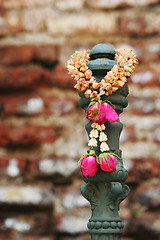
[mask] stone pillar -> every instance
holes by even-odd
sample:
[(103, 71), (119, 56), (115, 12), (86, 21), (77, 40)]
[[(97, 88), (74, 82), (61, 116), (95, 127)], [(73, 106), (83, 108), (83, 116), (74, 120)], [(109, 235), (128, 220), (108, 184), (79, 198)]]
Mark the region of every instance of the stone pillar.
[[(105, 124), (105, 132), (108, 137), (107, 143), (109, 147), (109, 152), (113, 153), (117, 155), (116, 159), (117, 163), (116, 171), (109, 173), (103, 171), (99, 168), (95, 175), (93, 177), (83, 178), (86, 183), (81, 186), (81, 192), (84, 197), (90, 202), (91, 206), (92, 213), (88, 225), (89, 232), (92, 240), (113, 240), (120, 239), (122, 232), (123, 227), (123, 223), (118, 214), (119, 206), (120, 202), (128, 196), (129, 190), (128, 186), (124, 183), (128, 175), (127, 170), (123, 167), (123, 163), (121, 155), (121, 151), (119, 148), (119, 140), (120, 134), (122, 130), (123, 125), (120, 121), (111, 123), (107, 121)], [(114, 49), (110, 45), (106, 44), (99, 44), (91, 49), (90, 55), (91, 61), (88, 62), (87, 65), (92, 72), (98, 83), (117, 62), (114, 59), (115, 53)], [(127, 83), (122, 87), (115, 92), (108, 96), (102, 96), (102, 100), (109, 100), (113, 104), (114, 108), (118, 115), (123, 112), (123, 108), (127, 107), (128, 102), (126, 98), (128, 94), (128, 88)], [(90, 98), (86, 98), (82, 91), (79, 94), (81, 98), (79, 103), (82, 108), (86, 111), (89, 103), (90, 103)], [(88, 136), (91, 129), (91, 123), (86, 124), (86, 129)], [(100, 155), (99, 148), (99, 143), (97, 148), (95, 148), (96, 155)]]

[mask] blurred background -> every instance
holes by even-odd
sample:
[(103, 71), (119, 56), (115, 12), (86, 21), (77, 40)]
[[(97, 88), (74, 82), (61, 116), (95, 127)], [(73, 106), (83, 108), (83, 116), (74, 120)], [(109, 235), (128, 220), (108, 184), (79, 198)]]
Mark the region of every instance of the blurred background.
[(123, 152), (124, 163), (129, 173), (127, 183), (132, 191), (126, 200), (121, 203), (120, 210), (120, 215), (125, 224), (123, 240), (143, 239), (148, 240), (160, 240), (160, 183), (159, 179), (160, 171), (160, 114), (160, 0), (154, 0), (16, 0), (0, 0), (0, 110), (1, 114), (0, 123), (0, 239), (4, 240), (90, 240), (86, 226), (91, 213), (89, 202), (81, 196), (79, 188), (83, 184), (77, 162), (82, 155), (86, 153), (88, 139), (85, 129), (86, 120), (85, 114), (78, 105), (79, 98), (77, 93), (73, 88), (74, 82), (68, 74), (66, 68), (66, 61), (75, 50), (92, 48), (97, 43), (111, 43), (114, 48), (124, 47), (133, 49), (138, 57), (140, 63), (129, 81), (130, 93), (128, 97), (129, 104), (120, 117), (124, 127), (121, 135), (120, 146)]

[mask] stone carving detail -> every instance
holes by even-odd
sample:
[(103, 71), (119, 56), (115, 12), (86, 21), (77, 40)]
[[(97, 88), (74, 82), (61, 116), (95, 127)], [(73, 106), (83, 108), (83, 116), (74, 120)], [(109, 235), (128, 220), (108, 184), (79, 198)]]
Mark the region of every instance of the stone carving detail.
[(82, 185), (80, 189), (82, 194), (91, 204), (91, 210), (93, 211), (98, 204), (98, 190), (96, 186), (96, 185), (89, 183), (87, 184)]

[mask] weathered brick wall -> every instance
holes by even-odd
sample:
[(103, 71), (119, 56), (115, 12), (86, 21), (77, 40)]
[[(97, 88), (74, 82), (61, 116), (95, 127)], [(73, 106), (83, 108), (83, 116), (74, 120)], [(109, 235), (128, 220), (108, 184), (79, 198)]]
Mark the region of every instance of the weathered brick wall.
[(66, 61), (75, 50), (82, 48), (90, 48), (98, 43), (111, 43), (116, 48), (122, 46), (133, 48), (139, 58), (140, 64), (129, 82), (130, 94), (128, 98), (130, 104), (121, 116), (124, 128), (121, 138), (121, 147), (126, 168), (130, 171), (127, 182), (131, 189), (130, 195), (121, 205), (120, 214), (125, 223), (124, 235), (123, 239), (135, 239), (158, 240), (160, 231), (160, 187), (159, 183), (160, 163), (160, 150), (159, 146), (160, 140), (160, 66), (160, 0), (121, 0), (117, 1), (103, 0), (0, 0), (0, 109), (1, 113), (0, 126), (0, 239), (11, 240), (68, 240), (75, 239), (80, 240), (89, 239), (86, 226), (90, 213), (90, 207), (87, 201), (80, 195), (79, 188), (82, 182), (77, 164), (77, 160), (86, 152), (88, 139), (84, 129), (86, 121), (84, 112), (78, 106), (78, 94), (73, 89), (73, 81), (67, 73), (66, 68)]

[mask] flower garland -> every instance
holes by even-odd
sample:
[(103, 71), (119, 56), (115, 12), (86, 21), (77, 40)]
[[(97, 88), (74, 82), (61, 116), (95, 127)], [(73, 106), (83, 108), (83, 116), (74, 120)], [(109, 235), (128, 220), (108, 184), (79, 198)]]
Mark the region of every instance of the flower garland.
[[(80, 160), (80, 165), (82, 173), (85, 178), (94, 176), (98, 169), (98, 165), (104, 171), (108, 172), (108, 173), (112, 172), (116, 170), (116, 157), (119, 158), (116, 154), (112, 153), (109, 152), (109, 147), (107, 143), (108, 137), (106, 133), (104, 131), (106, 128), (104, 124), (106, 121), (113, 122), (118, 121), (119, 118), (118, 115), (112, 107), (107, 103), (100, 100), (98, 102), (92, 101), (91, 101), (90, 105), (87, 110), (87, 119), (92, 123), (91, 126), (92, 130), (91, 130), (89, 135), (90, 139), (88, 145), (90, 148), (89, 154), (85, 154)], [(96, 154), (94, 148), (97, 148), (98, 144), (97, 138), (98, 140), (99, 139), (100, 145), (100, 149), (101, 155), (100, 153), (98, 157)]]
[[(109, 147), (107, 143), (108, 137), (104, 131), (106, 127), (105, 126), (106, 121), (113, 122), (118, 121), (119, 118), (117, 113), (112, 107), (110, 102), (102, 101), (101, 98), (102, 94), (107, 96), (115, 92), (127, 82), (127, 77), (130, 77), (135, 68), (138, 63), (137, 57), (132, 50), (128, 49), (127, 50), (121, 49), (116, 50), (115, 59), (117, 61), (117, 65), (114, 65), (113, 67), (101, 81), (97, 82), (91, 71), (87, 66), (87, 62), (90, 61), (90, 50), (83, 51), (76, 51), (67, 62), (67, 66), (69, 73), (75, 79), (76, 83), (74, 87), (80, 92), (84, 92), (85, 97), (89, 98), (90, 96), (91, 101), (88, 107), (87, 112), (87, 118), (91, 123), (92, 130), (90, 131), (89, 138), (89, 144), (90, 149), (89, 153), (84, 155), (80, 160), (80, 167), (84, 178), (90, 177), (94, 176), (100, 166), (101, 170), (109, 173), (115, 171), (116, 171), (116, 158), (120, 158), (116, 154), (109, 152)], [(98, 145), (97, 138), (100, 143), (100, 153), (98, 157), (96, 154), (95, 149)]]
[(96, 81), (94, 76), (92, 76), (92, 72), (87, 66), (87, 62), (90, 61), (90, 50), (83, 51), (76, 51), (72, 56), (71, 54), (71, 59), (67, 61), (67, 66), (69, 73), (75, 79), (76, 83), (74, 87), (80, 92), (84, 92), (85, 96), (92, 99), (98, 96), (106, 95), (107, 96), (113, 92), (118, 91), (119, 87), (123, 87), (127, 80), (127, 77), (130, 77), (132, 72), (134, 71), (135, 67), (138, 62), (136, 55), (134, 54), (132, 50), (128, 49), (118, 49), (117, 51), (116, 49), (115, 60), (117, 61), (117, 65), (114, 65), (113, 67), (101, 81), (99, 82)]

